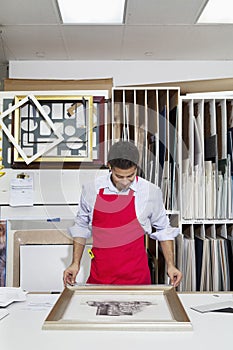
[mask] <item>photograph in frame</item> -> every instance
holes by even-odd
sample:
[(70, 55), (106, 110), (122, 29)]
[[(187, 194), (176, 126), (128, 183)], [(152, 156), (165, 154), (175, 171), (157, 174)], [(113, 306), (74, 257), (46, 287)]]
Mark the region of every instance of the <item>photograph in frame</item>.
[(65, 287), (62, 293), (51, 311), (44, 322), (42, 329), (48, 330), (57, 329), (70, 330), (74, 329), (81, 330), (118, 330), (151, 331), (183, 331), (192, 330), (192, 325), (176, 292), (174, 287), (165, 285), (125, 286), (103, 285), (82, 285), (84, 286)]

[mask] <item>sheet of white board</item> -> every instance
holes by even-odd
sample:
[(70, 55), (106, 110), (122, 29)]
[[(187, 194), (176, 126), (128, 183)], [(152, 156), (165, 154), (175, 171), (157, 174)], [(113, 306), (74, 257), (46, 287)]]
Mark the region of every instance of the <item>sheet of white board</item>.
[[(68, 267), (72, 260), (72, 245), (59, 245), (56, 244), (52, 245), (24, 245), (20, 246), (20, 285), (24, 290), (32, 292), (58, 292), (64, 290), (63, 281), (63, 272), (67, 266)], [(90, 257), (87, 250), (92, 247), (86, 244), (81, 262), (81, 267), (76, 279), (76, 283), (85, 283), (89, 275), (90, 267)]]

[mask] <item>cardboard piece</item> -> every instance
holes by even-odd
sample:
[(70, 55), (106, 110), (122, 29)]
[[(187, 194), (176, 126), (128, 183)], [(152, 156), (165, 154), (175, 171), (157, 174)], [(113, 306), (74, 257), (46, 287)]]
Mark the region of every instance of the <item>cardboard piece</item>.
[(113, 85), (113, 78), (104, 78), (102, 79), (97, 79), (75, 80), (52, 80), (46, 79), (48, 80), (40, 79), (4, 79), (4, 91), (34, 91), (65, 90), (109, 90), (109, 97), (111, 97), (111, 93)]

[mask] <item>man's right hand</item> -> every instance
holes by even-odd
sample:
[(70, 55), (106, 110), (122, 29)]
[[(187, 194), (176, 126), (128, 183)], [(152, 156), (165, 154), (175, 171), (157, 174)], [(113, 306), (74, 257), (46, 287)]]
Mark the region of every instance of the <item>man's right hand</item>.
[(63, 276), (63, 282), (65, 287), (67, 284), (72, 285), (76, 284), (75, 283), (76, 277), (79, 271), (80, 267), (78, 264), (73, 263), (64, 271)]

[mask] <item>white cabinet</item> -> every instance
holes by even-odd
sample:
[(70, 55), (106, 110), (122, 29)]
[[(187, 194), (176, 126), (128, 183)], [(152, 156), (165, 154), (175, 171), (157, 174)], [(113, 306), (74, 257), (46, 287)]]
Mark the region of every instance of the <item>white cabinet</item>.
[(184, 272), (184, 278), (180, 289), (187, 291), (221, 291), (233, 290), (232, 263), (232, 246), (233, 234), (232, 225), (233, 211), (232, 200), (233, 196), (232, 187), (232, 178), (233, 170), (232, 166), (233, 152), (232, 134), (233, 130), (233, 97), (216, 94), (195, 94), (181, 97), (181, 109), (180, 120), (182, 140), (181, 146), (180, 179), (181, 201), (181, 219), (182, 237), (177, 240), (178, 267)]

